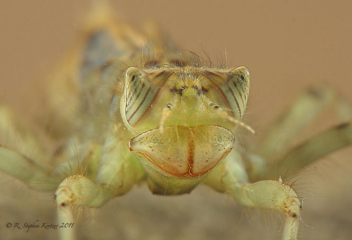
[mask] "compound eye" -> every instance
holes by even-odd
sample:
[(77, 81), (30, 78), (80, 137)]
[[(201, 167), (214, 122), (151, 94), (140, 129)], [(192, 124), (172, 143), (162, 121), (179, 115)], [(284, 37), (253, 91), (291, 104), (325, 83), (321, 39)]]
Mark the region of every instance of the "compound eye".
[(236, 119), (242, 119), (243, 115), (245, 111), (249, 93), (250, 82), (250, 77), (248, 69), (245, 67), (238, 67), (228, 73), (226, 83), (221, 87), (226, 96), (227, 99), (230, 104), (233, 111)]
[(149, 80), (148, 76), (145, 72), (138, 68), (131, 67), (126, 70), (125, 76), (125, 81), (123, 95), (123, 105), (121, 109), (126, 119), (127, 123), (133, 127), (142, 117), (147, 110), (149, 109), (152, 102), (158, 91), (158, 87), (154, 86)]

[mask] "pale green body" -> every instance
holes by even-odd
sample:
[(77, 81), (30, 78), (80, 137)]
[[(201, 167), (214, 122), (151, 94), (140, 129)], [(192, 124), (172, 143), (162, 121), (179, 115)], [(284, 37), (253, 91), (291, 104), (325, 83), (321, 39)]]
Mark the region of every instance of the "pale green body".
[[(352, 128), (349, 122), (320, 134), (288, 152), (275, 162), (268, 162), (269, 157), (284, 152), (287, 142), (303, 127), (331, 102), (336, 100), (346, 120), (350, 119), (350, 111), (333, 91), (320, 86), (307, 92), (271, 127), (256, 153), (249, 153), (236, 144), (238, 127), (250, 128), (241, 121), (245, 111), (249, 92), (249, 72), (245, 67), (222, 69), (205, 67), (199, 60), (166, 44), (157, 36), (143, 35), (124, 25), (114, 25), (111, 20), (100, 16), (87, 29), (87, 39), (82, 40), (73, 54), (59, 69), (50, 82), (45, 111), (39, 117), (45, 138), (60, 144), (45, 144), (4, 105), (0, 105), (0, 170), (16, 177), (35, 189), (55, 192), (58, 209), (59, 221), (72, 222), (71, 205), (101, 207), (112, 198), (125, 194), (137, 183), (146, 180), (151, 191), (161, 195), (177, 195), (191, 192), (201, 181), (215, 190), (229, 194), (242, 206), (276, 209), (287, 215), (282, 239), (289, 240), (297, 239), (298, 227), (302, 203), (293, 188), (280, 180), (264, 180), (273, 176), (290, 175), (325, 154), (352, 143)], [(66, 229), (62, 231), (62, 239), (74, 239), (72, 229)], [(40, 163), (49, 157), (54, 165), (44, 166)]]

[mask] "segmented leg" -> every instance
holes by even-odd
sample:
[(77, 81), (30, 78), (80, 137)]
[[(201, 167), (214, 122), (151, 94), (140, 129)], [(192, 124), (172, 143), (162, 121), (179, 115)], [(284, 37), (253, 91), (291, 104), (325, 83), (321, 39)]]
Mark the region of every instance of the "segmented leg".
[[(143, 179), (145, 173), (139, 162), (135, 157), (131, 155), (127, 146), (127, 140), (115, 136), (114, 138), (110, 137), (106, 142), (102, 153), (100, 165), (98, 173), (94, 181), (80, 174), (73, 175), (65, 179), (60, 185), (55, 193), (58, 211), (58, 222), (72, 222), (72, 211), (71, 209), (73, 205), (80, 206), (95, 207), (97, 208), (102, 206), (114, 197), (122, 195), (131, 189), (135, 183)], [(62, 229), (63, 240), (73, 236), (73, 229)]]
[(280, 211), (286, 215), (286, 220), (283, 232), (283, 240), (296, 240), (297, 238), (302, 204), (296, 192), (292, 188), (281, 181), (267, 180), (260, 181), (253, 183), (249, 183), (247, 176), (243, 169), (243, 164), (240, 155), (233, 150), (226, 159), (209, 174), (204, 182), (206, 184), (218, 191), (227, 193), (233, 197), (236, 202), (245, 207), (274, 209)]
[[(327, 86), (321, 85), (317, 85), (309, 88), (269, 127), (258, 147), (257, 154), (244, 153), (247, 159), (250, 179), (253, 181), (281, 176), (286, 177), (295, 173), (300, 169), (315, 161), (321, 157), (346, 146), (351, 145), (350, 132), (347, 121), (352, 120), (352, 113), (350, 105), (332, 89)], [(289, 143), (302, 129), (314, 120), (326, 109), (333, 104), (334, 104), (338, 117), (346, 123), (330, 129), (311, 138), (299, 145), (287, 151)]]
[(328, 86), (322, 85), (317, 85), (309, 88), (273, 123), (271, 125), (266, 132), (261, 142), (259, 143), (257, 153), (268, 161), (276, 160), (278, 156), (284, 152), (289, 142), (306, 126), (314, 120), (328, 107), (334, 103), (339, 117), (340, 117), (343, 122), (349, 121), (352, 117), (352, 112), (347, 102), (338, 95), (338, 93)]
[(272, 171), (272, 175), (283, 176), (290, 176), (296, 173), (301, 169), (318, 159), (324, 156), (337, 150), (347, 146), (352, 145), (352, 123), (348, 122), (339, 125), (316, 135), (299, 145), (295, 147), (288, 152), (273, 165), (270, 169), (276, 169)]
[(6, 148), (7, 147), (0, 147), (0, 170), (20, 180), (25, 183), (29, 186), (35, 189), (43, 191), (54, 190), (57, 186), (55, 178), (50, 176), (50, 171), (37, 164), (32, 160), (19, 153)]
[[(37, 139), (38, 134), (36, 134), (32, 131), (12, 112), (3, 104), (0, 101), (0, 171), (4, 172), (20, 180), (35, 189), (45, 191), (50, 190), (54, 190), (58, 184), (55, 184), (55, 176), (51, 177), (52, 168), (45, 164), (44, 158), (46, 157), (44, 144)], [(49, 178), (52, 181), (48, 181)]]

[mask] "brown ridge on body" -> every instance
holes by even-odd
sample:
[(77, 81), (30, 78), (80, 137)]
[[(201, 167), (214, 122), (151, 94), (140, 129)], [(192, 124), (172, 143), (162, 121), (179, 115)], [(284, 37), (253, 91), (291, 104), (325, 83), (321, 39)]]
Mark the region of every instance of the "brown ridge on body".
[(194, 152), (195, 148), (195, 144), (193, 136), (193, 130), (188, 128), (189, 134), (188, 148), (188, 152), (187, 161), (188, 169), (184, 169), (187, 170), (180, 173), (176, 173), (172, 170), (168, 170), (164, 168), (156, 162), (153, 159), (148, 153), (136, 152), (134, 152), (134, 150), (131, 145), (131, 141), (129, 144), (129, 150), (134, 153), (144, 157), (145, 158), (155, 166), (156, 166), (163, 171), (162, 172), (169, 174), (173, 176), (182, 178), (197, 177), (201, 176), (207, 173), (217, 166), (217, 165), (222, 159), (228, 155), (228, 153), (233, 149), (230, 149), (226, 151), (219, 157), (217, 162), (211, 167), (210, 168), (198, 173), (194, 173), (194, 167), (195, 159)]
[(158, 78), (164, 74), (165, 74), (165, 71), (161, 71), (158, 73), (153, 77)]
[(189, 176), (193, 176), (194, 159), (194, 150), (195, 146), (194, 144), (193, 133), (191, 129), (189, 129), (190, 133), (190, 136), (188, 144), (189, 144), (188, 159), (187, 158), (188, 164), (188, 172)]

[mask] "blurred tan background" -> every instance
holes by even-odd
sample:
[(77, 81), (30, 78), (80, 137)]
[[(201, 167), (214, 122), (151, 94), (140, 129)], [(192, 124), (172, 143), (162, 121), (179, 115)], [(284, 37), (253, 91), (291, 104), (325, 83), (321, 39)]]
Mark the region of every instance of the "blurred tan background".
[[(351, 102), (352, 76), (352, 3), (348, 1), (241, 1), (184, 1), (156, 0), (147, 2), (120, 0), (111, 4), (122, 20), (141, 27), (146, 20), (154, 20), (168, 33), (180, 47), (203, 55), (207, 52), (215, 63), (226, 55), (230, 66), (246, 65), (251, 71), (251, 92), (248, 114), (245, 120), (260, 133), (264, 126), (289, 104), (297, 94), (311, 84), (326, 83), (335, 88)], [(281, 223), (269, 223), (255, 211), (245, 212), (228, 197), (216, 193), (202, 186), (189, 195), (176, 197), (160, 197), (151, 195), (145, 185), (136, 188), (124, 197), (112, 201), (102, 209), (94, 212), (94, 217), (86, 217), (85, 223), (75, 227), (79, 232), (79, 239), (203, 239), (280, 239)], [(43, 81), (42, 76), (66, 53), (76, 38), (81, 21), (90, 8), (91, 1), (69, 0), (54, 1), (34, 0), (0, 0), (0, 98), (4, 99), (18, 111), (26, 112), (35, 97), (34, 91)], [(298, 177), (297, 188), (305, 198), (302, 218), (301, 239), (345, 240), (352, 239), (352, 175), (352, 152), (351, 148), (329, 156), (310, 167)], [(51, 195), (35, 193), (4, 175), (0, 181), (1, 185), (0, 212), (0, 239), (58, 239), (56, 230), (32, 229), (27, 234), (24, 230), (6, 229), (6, 222), (30, 223), (35, 221), (55, 223), (55, 205)], [(339, 122), (330, 116), (333, 112), (328, 112), (319, 123), (314, 123), (312, 133)]]

